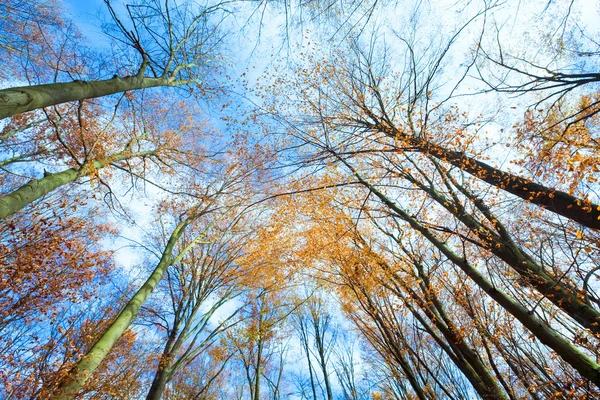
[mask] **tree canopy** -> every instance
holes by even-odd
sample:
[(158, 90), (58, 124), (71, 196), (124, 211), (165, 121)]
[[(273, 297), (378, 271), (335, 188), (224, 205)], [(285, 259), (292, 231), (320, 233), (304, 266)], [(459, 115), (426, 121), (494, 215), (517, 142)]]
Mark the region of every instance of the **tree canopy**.
[(582, 399), (600, 398), (600, 116), (600, 7), (581, 0), (535, 4), (518, 1), (290, 1), (104, 0), (94, 5), (72, 0), (7, 0), (0, 4), (0, 279), (0, 399), (297, 399), (301, 400)]

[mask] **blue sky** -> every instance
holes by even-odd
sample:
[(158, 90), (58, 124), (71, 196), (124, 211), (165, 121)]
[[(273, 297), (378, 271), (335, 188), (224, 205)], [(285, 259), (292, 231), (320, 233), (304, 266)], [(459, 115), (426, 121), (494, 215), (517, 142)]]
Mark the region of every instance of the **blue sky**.
[(84, 14), (95, 14), (100, 8), (104, 8), (104, 2), (101, 0), (64, 0), (64, 4), (68, 7), (70, 12), (75, 16), (80, 17), (78, 16), (84, 17)]
[(72, 18), (91, 45), (107, 45), (107, 41), (101, 30), (101, 25), (105, 18), (106, 6), (102, 0), (62, 0)]

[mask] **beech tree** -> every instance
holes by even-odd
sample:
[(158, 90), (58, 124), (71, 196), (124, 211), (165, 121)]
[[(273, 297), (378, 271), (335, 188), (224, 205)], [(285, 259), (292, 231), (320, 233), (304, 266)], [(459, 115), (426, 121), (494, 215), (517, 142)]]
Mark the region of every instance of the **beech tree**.
[[(341, 140), (342, 135), (356, 148), (352, 151), (364, 151), (369, 149), (369, 143), (386, 144), (390, 150), (422, 153), (454, 166), (482, 181), (527, 201), (593, 229), (600, 227), (598, 206), (588, 199), (576, 197), (566, 192), (537, 183), (532, 179), (496, 168), (470, 155), (468, 148), (470, 139), (465, 136), (466, 131), (459, 125), (436, 136), (427, 132), (439, 131), (441, 127), (432, 125), (445, 119), (451, 121), (453, 113), (445, 114), (442, 105), (430, 105), (431, 88), (435, 83), (436, 73), (443, 61), (445, 50), (439, 55), (433, 54), (433, 67), (424, 77), (418, 74), (417, 66), (407, 65), (406, 78), (402, 79), (401, 72), (386, 71), (385, 57), (378, 60), (375, 49), (363, 50), (359, 44), (351, 43), (348, 50), (350, 54), (334, 53), (331, 59), (310, 58), (313, 69), (303, 82), (303, 75), (283, 83), (288, 85), (288, 89), (298, 95), (297, 101), (305, 103), (298, 108), (315, 119), (307, 118), (307, 121), (294, 121), (294, 117), (288, 122), (300, 126), (309, 121), (321, 127), (327, 135), (332, 135)], [(312, 134), (300, 134), (310, 143), (322, 146), (319, 138)], [(477, 125), (478, 121), (464, 121), (463, 127)], [(457, 147), (446, 147), (451, 140), (456, 141)], [(447, 45), (446, 51), (457, 38), (457, 33)], [(314, 81), (323, 82), (322, 86), (314, 86), (309, 83)], [(414, 55), (414, 49), (408, 47), (408, 56)], [(278, 104), (271, 107), (284, 109), (284, 104)], [(364, 135), (365, 142), (359, 141), (360, 135)], [(398, 83), (393, 84), (395, 79), (400, 79)]]
[(259, 399), (263, 390), (263, 375), (270, 372), (266, 366), (268, 362), (275, 363), (276, 351), (274, 347), (275, 325), (278, 321), (276, 310), (271, 309), (265, 300), (268, 292), (264, 292), (253, 298), (248, 303), (249, 308), (243, 325), (239, 324), (232, 330), (227, 333), (226, 338), (227, 342), (226, 347), (235, 354), (235, 361), (239, 362), (240, 379), (235, 388), (238, 398), (248, 397), (252, 399)]
[[(5, 169), (13, 164), (26, 162), (30, 164), (34, 162), (48, 164), (54, 161), (64, 163), (71, 167), (55, 173), (51, 173), (45, 170), (42, 178), (32, 180), (10, 191), (9, 181), (5, 180), (5, 192), (0, 198), (0, 219), (16, 213), (26, 206), (54, 190), (82, 178), (97, 176), (99, 181), (98, 171), (110, 164), (121, 165), (126, 169), (132, 166), (131, 161), (140, 158), (158, 155), (158, 148), (151, 143), (160, 141), (159, 135), (154, 134), (150, 137), (149, 132), (134, 128), (129, 133), (127, 128), (115, 128), (116, 108), (111, 118), (102, 121), (101, 112), (98, 108), (82, 103), (74, 114), (66, 110), (55, 109), (53, 115), (48, 115), (48, 121), (25, 130), (28, 136), (10, 137), (13, 129), (19, 129), (14, 124), (8, 124), (5, 128), (3, 147), (14, 155), (3, 162)], [(5, 170), (11, 175), (21, 172), (19, 164)]]
[[(148, 370), (147, 362), (149, 358), (148, 351), (138, 344), (137, 335), (129, 328), (116, 343), (113, 349), (103, 364), (86, 384), (75, 398), (100, 398), (105, 395), (120, 396), (126, 397), (142, 393), (146, 382), (142, 377)], [(89, 347), (102, 331), (107, 322), (106, 316), (115, 311), (112, 307), (106, 306), (98, 309), (93, 316), (86, 316), (80, 324), (72, 327), (68, 331), (65, 345), (67, 356), (64, 363), (53, 375), (48, 377), (37, 397), (49, 397), (77, 358), (79, 349), (84, 351)], [(84, 311), (89, 313), (89, 309)]]
[[(0, 360), (3, 370), (7, 373), (2, 375), (2, 395), (18, 399), (41, 398), (48, 398), (68, 370), (89, 347), (101, 332), (103, 326), (108, 322), (106, 318), (115, 314), (114, 305), (122, 303), (123, 296), (116, 295), (99, 297), (98, 293), (110, 287), (114, 290), (115, 286), (96, 279), (82, 287), (74, 288), (74, 292), (80, 292), (86, 303), (82, 307), (75, 301), (67, 298), (55, 297), (52, 307), (48, 312), (42, 311), (30, 320), (13, 321), (2, 328), (3, 348), (3, 355)], [(143, 377), (148, 371), (147, 364), (150, 351), (136, 341), (136, 334), (130, 330), (115, 344), (115, 349), (95, 376), (87, 384), (77, 398), (100, 398), (109, 393), (116, 395), (130, 395), (143, 392), (146, 382)], [(69, 274), (63, 271), (63, 277), (70, 278)]]
[[(328, 312), (325, 297), (321, 290), (317, 289), (313, 293), (309, 293), (309, 297), (304, 301), (299, 313), (294, 314), (292, 318), (299, 336), (308, 365), (310, 384), (313, 399), (322, 398), (333, 400), (333, 395), (331, 377), (332, 373), (330, 360), (336, 336), (337, 330), (332, 320), (333, 316)], [(319, 393), (316, 388), (320, 389)]]
[[(112, 321), (106, 330), (89, 350), (70, 371), (52, 397), (57, 399), (72, 398), (79, 390), (109, 353), (112, 347), (128, 328), (149, 296), (154, 290), (163, 277), (170, 266), (179, 264), (190, 251), (204, 241), (209, 233), (219, 221), (218, 217), (212, 219), (215, 211), (220, 209), (231, 210), (241, 207), (240, 197), (243, 192), (249, 172), (235, 165), (223, 170), (213, 171), (213, 182), (207, 183), (203, 192), (197, 198), (196, 204), (184, 208), (181, 202), (170, 201), (163, 204), (164, 211), (173, 215), (173, 227), (157, 265), (148, 278), (122, 309), (118, 316)], [(179, 241), (187, 234), (191, 235), (184, 247), (178, 248)], [(189, 185), (188, 193), (194, 193), (194, 182)], [(229, 192), (237, 194), (230, 199)]]
[[(171, 106), (160, 104), (162, 97), (137, 99), (129, 95), (128, 99), (121, 98), (110, 115), (105, 115), (102, 109), (90, 103), (80, 103), (76, 110), (55, 108), (52, 113), (48, 112), (46, 121), (22, 130), (18, 136), (11, 136), (15, 129), (19, 129), (20, 124), (9, 123), (5, 127), (5, 140), (2, 145), (5, 151), (15, 155), (4, 161), (4, 192), (0, 197), (0, 219), (12, 215), (56, 189), (77, 182), (87, 182), (106, 191), (110, 197), (112, 191), (111, 176), (126, 177), (125, 181), (131, 184), (130, 189), (134, 189), (140, 180), (168, 191), (178, 185), (161, 185), (156, 182), (183, 169), (195, 168), (204, 161), (203, 145), (187, 145), (186, 140), (196, 143), (211, 142), (210, 129), (205, 122), (188, 120), (185, 105), (179, 104)], [(23, 182), (25, 172), (35, 177), (27, 182)], [(35, 179), (43, 165), (43, 177)], [(32, 169), (31, 173), (22, 167), (23, 162)], [(46, 168), (58, 169), (58, 172), (48, 172)], [(129, 103), (126, 108), (121, 105), (121, 101)]]
[[(432, 239), (427, 236), (406, 248), (415, 239), (409, 230), (403, 229), (402, 221), (388, 220), (388, 213), (374, 204), (366, 206), (364, 200), (350, 192), (347, 197), (339, 194), (330, 197), (330, 217), (326, 220), (322, 203), (312, 202), (302, 210), (323, 210), (319, 212), (308, 212), (314, 219), (306, 236), (311, 238), (308, 253), (319, 252), (322, 259), (335, 265), (335, 271), (326, 272), (321, 260), (319, 269), (326, 283), (337, 282), (343, 294), (344, 308), (389, 364), (393, 380), (406, 380), (405, 384), (426, 398), (443, 396), (465, 398), (474, 396), (464, 382), (466, 376), (481, 396), (494, 398), (517, 397), (537, 390), (538, 385), (554, 393), (596, 393), (582, 385), (591, 378), (579, 378), (573, 370), (581, 371), (581, 365), (571, 362), (571, 367), (554, 363), (557, 358), (556, 354), (546, 356), (549, 364), (539, 382), (528, 381), (521, 393), (513, 394), (506, 369), (515, 367), (514, 359), (500, 365), (501, 359), (491, 356), (482, 350), (481, 340), (486, 341), (487, 335), (479, 336), (467, 318), (474, 315), (469, 308), (467, 315), (453, 320), (449, 315), (461, 314), (460, 307), (465, 307), (465, 293), (476, 293), (483, 280), (474, 278), (475, 287), (465, 287), (464, 277), (449, 278), (452, 268), (445, 252), (430, 252), (425, 244)], [(378, 239), (372, 232), (368, 240), (355, 236), (356, 228), (350, 216), (334, 215), (341, 198), (353, 205), (348, 208), (369, 216), (375, 227), (383, 228), (384, 237)], [(496, 307), (487, 299), (478, 309), (506, 309), (510, 315), (523, 322), (528, 331), (522, 339), (528, 338), (523, 343), (515, 337), (501, 351), (505, 351), (516, 342), (524, 350), (536, 335), (542, 343), (553, 346), (520, 315), (515, 315), (518, 303), (513, 299), (513, 307)], [(571, 337), (563, 337), (550, 329), (548, 333), (581, 354), (587, 353), (587, 349), (577, 346)], [(513, 292), (512, 282), (497, 281), (507, 277), (493, 276), (495, 290)], [(436, 367), (445, 370), (444, 378), (430, 369), (434, 362), (438, 362), (440, 356), (437, 352), (447, 353), (450, 357)], [(427, 331), (434, 340), (424, 347), (409, 332), (414, 326), (421, 339)], [(541, 326), (557, 323), (553, 316), (549, 321), (541, 310), (535, 318)], [(423, 260), (434, 265), (436, 278), (424, 274)], [(503, 330), (521, 331), (512, 321), (513, 328), (502, 326), (493, 334), (501, 338)], [(428, 392), (434, 383), (418, 384), (429, 375), (440, 392)], [(447, 287), (452, 297), (444, 295), (443, 305), (434, 300)], [(388, 237), (397, 248), (394, 252), (379, 241)], [(494, 296), (502, 306), (511, 298), (505, 294), (503, 298)], [(386, 252), (392, 257), (389, 261), (376, 253)], [(497, 384), (481, 383), (481, 379), (488, 379)], [(424, 292), (424, 300), (419, 300), (418, 290)], [(452, 307), (452, 314), (444, 312), (445, 307)], [(479, 369), (471, 369), (468, 363), (475, 363)], [(528, 358), (519, 358), (519, 363), (526, 364)], [(485, 326), (491, 327), (495, 321), (488, 320)], [(359, 226), (361, 230), (368, 228), (362, 221)], [(430, 350), (426, 350), (432, 343), (438, 343)], [(523, 377), (518, 369), (515, 378)], [(340, 278), (334, 279), (336, 269)], [(433, 288), (433, 278), (437, 282)]]
[[(125, 46), (120, 56), (128, 57), (132, 52), (136, 55), (123, 65), (119, 65), (117, 74), (109, 79), (76, 80), (69, 82), (56, 82), (38, 85), (14, 87), (0, 90), (0, 118), (5, 118), (21, 113), (63, 103), (101, 97), (133, 90), (162, 86), (201, 85), (205, 75), (204, 68), (214, 57), (215, 46), (219, 44), (220, 38), (218, 29), (219, 17), (223, 10), (220, 4), (200, 9), (190, 2), (179, 4), (152, 0), (126, 5), (128, 21), (124, 20), (115, 10), (110, 1), (104, 1), (114, 24), (107, 34), (114, 39), (116, 44)], [(125, 76), (118, 76), (124, 72)]]
[[(477, 354), (462, 337), (455, 325), (445, 312), (440, 302), (436, 301), (432, 289), (427, 286), (427, 277), (410, 279), (413, 266), (408, 262), (405, 277), (402, 265), (389, 266), (384, 259), (377, 256), (367, 243), (344, 218), (332, 216), (330, 223), (322, 218), (311, 237), (323, 237), (321, 230), (336, 232), (337, 237), (321, 239), (327, 243), (323, 258), (332, 263), (334, 270), (330, 272), (334, 278), (343, 295), (343, 308), (367, 339), (389, 366), (393, 378), (404, 383), (405, 389), (419, 398), (434, 398), (442, 395), (453, 397), (453, 392), (464, 385), (454, 375), (451, 367), (448, 375), (436, 375), (429, 355), (420, 355), (406, 332), (411, 323), (408, 319), (402, 317), (401, 304), (414, 315), (415, 322), (423, 332), (428, 332), (433, 340), (450, 359), (450, 366), (453, 362), (469, 380), (479, 395), (485, 398), (505, 398), (503, 391), (497, 384), (493, 375), (479, 358)], [(425, 292), (422, 301), (415, 290), (419, 286)], [(423, 267), (419, 265), (415, 270), (424, 275)], [(436, 312), (434, 307), (441, 307)]]
[(374, 186), (366, 181), (356, 170), (352, 169), (353, 173), (367, 189), (383, 202), (394, 213), (395, 217), (408, 223), (411, 228), (418, 232), (445, 255), (451, 261), (465, 272), (483, 290), (529, 329), (537, 337), (545, 344), (554, 350), (584, 376), (593, 382), (597, 382), (596, 374), (598, 370), (597, 364), (563, 337), (532, 314), (522, 305), (509, 295), (497, 288), (471, 264), (465, 254), (462, 255), (451, 248), (445, 240), (437, 234), (425, 223), (420, 222), (409, 212), (385, 195)]
[[(448, 211), (475, 236), (484, 250), (492, 253), (508, 264), (542, 294), (556, 305), (585, 327), (594, 332), (598, 331), (599, 312), (577, 296), (579, 289), (564, 282), (558, 282), (544, 271), (539, 262), (517, 246), (512, 234), (502, 224), (501, 220), (483, 200), (460, 183), (464, 178), (456, 179), (447, 174), (445, 164), (458, 168), (487, 183), (501, 176), (502, 171), (497, 171), (492, 175), (475, 173), (471, 167), (479, 164), (473, 158), (453, 157), (446, 150), (437, 152), (440, 146), (433, 144), (423, 148), (421, 137), (440, 135), (443, 141), (449, 135), (461, 143), (461, 139), (455, 136), (457, 132), (462, 132), (461, 128), (447, 129), (455, 114), (451, 110), (441, 118), (425, 109), (421, 120), (424, 125), (418, 128), (411, 122), (413, 117), (409, 106), (402, 135), (386, 131), (386, 127), (393, 123), (388, 115), (398, 115), (402, 110), (384, 108), (386, 99), (396, 104), (398, 99), (383, 92), (381, 88), (387, 82), (375, 76), (381, 75), (371, 67), (372, 56), (356, 49), (357, 62), (349, 67), (344, 66), (353, 61), (337, 62), (318, 66), (319, 74), (331, 75), (324, 89), (313, 86), (299, 94), (303, 99), (312, 92), (318, 100), (310, 97), (306, 100), (306, 112), (315, 116), (319, 131), (298, 132), (299, 136), (325, 156), (340, 164), (375, 196), (391, 208), (397, 205), (392, 196), (379, 190), (373, 180), (383, 180), (392, 187), (399, 181), (406, 181), (410, 186), (423, 191), (432, 199)], [(539, 193), (519, 184), (519, 189), (529, 202), (536, 202)], [(574, 204), (581, 203), (582, 211), (588, 217), (593, 214), (592, 209), (583, 205), (585, 201), (572, 199), (573, 203), (565, 206), (565, 210), (572, 210)], [(377, 112), (385, 126), (375, 126), (368, 122)], [(465, 209), (465, 201), (473, 205), (476, 213), (481, 213), (481, 219)], [(430, 176), (445, 175), (439, 184)], [(554, 193), (550, 198), (555, 206), (561, 200), (555, 200)], [(412, 221), (417, 219), (410, 211), (402, 211), (408, 213)], [(436, 119), (444, 121), (444, 126), (435, 124)], [(510, 184), (498, 184), (504, 191)], [(511, 177), (506, 182), (521, 182)], [(447, 190), (451, 191), (447, 196), (441, 193)]]
[[(128, 4), (104, 0), (106, 48), (87, 39), (57, 0), (6, 0), (0, 7), (0, 75), (5, 81), (0, 96), (0, 396), (17, 399), (40, 398), (260, 399), (273, 398), (380, 400), (595, 398), (600, 396), (600, 252), (599, 174), (597, 41), (587, 14), (578, 20), (576, 0), (522, 8), (512, 1), (456, 2), (319, 1), (271, 3), (135, 0)], [(277, 47), (282, 31), (288, 48), (265, 49), (262, 35), (278, 37), (267, 45)], [(508, 29), (525, 35), (507, 39)]]
[[(506, 191), (532, 204), (541, 206), (568, 219), (564, 224), (570, 226), (556, 234), (566, 234), (573, 240), (583, 239), (586, 231), (581, 225), (597, 229), (596, 205), (587, 197), (578, 198), (566, 192), (540, 184), (511, 172), (506, 172), (481, 161), (469, 151), (481, 129), (481, 120), (470, 120), (454, 106), (445, 104), (452, 98), (442, 98), (436, 103), (434, 89), (446, 53), (461, 32), (460, 28), (441, 49), (433, 50), (431, 58), (415, 57), (417, 50), (408, 39), (401, 39), (407, 46), (405, 69), (395, 73), (390, 71), (387, 52), (379, 52), (375, 42), (367, 44), (366, 50), (354, 40), (345, 52), (334, 52), (323, 59), (310, 57), (290, 76), (280, 77), (278, 82), (296, 96), (280, 103), (276, 98), (270, 106), (277, 123), (282, 123), (297, 139), (293, 146), (306, 150), (305, 164), (339, 166), (341, 173), (338, 185), (356, 182), (363, 187), (364, 210), (374, 207), (382, 218), (396, 220), (393, 224), (401, 230), (409, 228), (419, 233), (543, 343), (551, 348), (583, 376), (597, 384), (598, 367), (590, 353), (575, 344), (572, 336), (559, 333), (561, 328), (552, 325), (566, 326), (561, 317), (548, 321), (542, 303), (551, 302), (594, 336), (598, 331), (599, 311), (581, 295), (586, 288), (577, 274), (567, 277), (571, 271), (569, 257), (561, 255), (549, 260), (536, 256), (529, 248), (540, 248), (516, 229), (513, 219), (497, 215), (498, 202), (487, 198), (486, 192), (502, 197)], [(480, 260), (491, 256), (501, 260), (512, 269), (502, 279), (518, 274), (504, 290), (476, 267)], [(533, 217), (545, 215), (523, 204)], [(540, 227), (527, 224), (527, 232), (533, 235)], [(417, 393), (420, 387), (415, 380), (411, 385)], [(587, 265), (587, 273), (592, 273), (594, 267)], [(536, 290), (535, 295), (522, 285)], [(546, 265), (552, 265), (552, 272), (546, 270)], [(556, 267), (563, 271), (555, 276)], [(497, 394), (504, 391), (497, 385)]]

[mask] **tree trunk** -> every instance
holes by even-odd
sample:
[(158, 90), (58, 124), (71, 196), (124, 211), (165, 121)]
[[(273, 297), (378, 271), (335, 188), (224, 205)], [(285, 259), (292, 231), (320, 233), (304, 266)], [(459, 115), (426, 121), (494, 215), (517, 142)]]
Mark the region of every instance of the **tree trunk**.
[(377, 307), (373, 304), (371, 298), (365, 295), (366, 302), (363, 305), (363, 309), (368, 313), (375, 322), (379, 330), (382, 334), (383, 340), (386, 344), (391, 352), (391, 356), (404, 373), (405, 377), (409, 382), (416, 395), (419, 400), (428, 400), (424, 389), (418, 381), (408, 361), (402, 352), (401, 345), (398, 344), (390, 328), (381, 317), (381, 314), (377, 311)]
[(115, 320), (87, 353), (71, 370), (64, 381), (60, 385), (56, 392), (52, 395), (51, 400), (68, 400), (73, 398), (85, 383), (109, 352), (118, 339), (123, 335), (148, 297), (162, 278), (173, 259), (172, 252), (178, 240), (191, 220), (187, 219), (176, 227), (170, 237), (161, 259), (152, 274), (133, 297), (129, 301)]
[[(482, 399), (504, 400), (506, 397), (486, 365), (483, 362), (474, 349), (458, 334), (455, 326), (446, 313), (442, 303), (433, 292), (429, 289), (430, 285), (428, 277), (424, 273), (423, 266), (413, 260), (414, 264), (419, 272), (419, 276), (425, 284), (420, 286), (425, 295), (425, 301), (410, 288), (405, 286), (403, 282), (399, 282), (396, 276), (392, 274), (392, 279), (403, 285), (417, 303), (441, 333), (449, 346), (440, 346), (448, 355), (468, 379)], [(410, 307), (412, 314), (435, 339), (434, 333), (429, 326), (422, 321), (420, 315)], [(390, 271), (389, 266), (385, 268)]]
[(428, 154), (442, 161), (455, 166), (475, 177), (487, 183), (521, 198), (530, 203), (538, 205), (548, 210), (572, 220), (592, 229), (600, 230), (600, 206), (589, 201), (580, 199), (564, 192), (543, 186), (523, 177), (502, 171), (487, 164), (470, 157), (463, 152), (449, 150), (425, 140), (405, 135), (393, 128), (377, 127), (385, 134), (395, 139), (406, 139), (409, 151), (413, 151)]
[(306, 354), (309, 371), (309, 376), (313, 400), (317, 400), (317, 395), (316, 391), (315, 378), (313, 375), (313, 368), (311, 360), (311, 355), (309, 347), (309, 341), (307, 328), (304, 321), (304, 315), (302, 314), (298, 316), (298, 321), (300, 333), (300, 337), (302, 344), (302, 346)]
[(115, 77), (107, 80), (91, 81), (76, 81), (9, 88), (0, 90), (0, 120), (18, 114), (67, 102), (100, 97), (132, 90), (162, 86), (171, 86), (175, 85), (170, 79), (145, 77), (140, 74), (121, 78)]
[(327, 369), (327, 362), (326, 358), (325, 351), (324, 337), (321, 336), (320, 327), (318, 321), (313, 320), (313, 323), (315, 331), (315, 339), (317, 347), (319, 358), (319, 362), (323, 375), (324, 382), (327, 396), (327, 400), (333, 400), (333, 396), (329, 376)]
[(262, 370), (261, 366), (262, 362), (262, 353), (264, 344), (263, 340), (262, 323), (263, 318), (262, 313), (259, 313), (259, 319), (258, 330), (259, 334), (257, 346), (258, 347), (257, 351), (256, 366), (255, 370), (253, 400), (260, 400), (260, 388)]
[(32, 180), (14, 191), (10, 193), (0, 197), (0, 220), (16, 213), (29, 204), (49, 193), (59, 187), (75, 181), (81, 176), (86, 176), (93, 170), (101, 169), (112, 162), (150, 155), (155, 151), (146, 151), (132, 154), (122, 153), (107, 157), (104, 161), (97, 160), (93, 162), (93, 169), (84, 167), (80, 170), (72, 168), (53, 174), (46, 174), (43, 178)]
[(158, 369), (149, 391), (147, 395), (146, 400), (160, 400), (162, 395), (169, 380), (170, 368), (171, 367), (166, 366)]
[[(453, 202), (432, 188), (407, 175), (406, 179), (417, 186), (469, 228), (484, 244), (483, 248), (490, 251), (507, 264), (525, 280), (529, 286), (533, 287), (555, 305), (584, 327), (596, 334), (600, 334), (600, 312), (584, 302), (575, 291), (549, 276), (538, 264), (519, 248), (504, 229), (499, 229), (500, 236), (487, 228), (471, 215), (465, 212), (463, 207)], [(480, 205), (471, 193), (463, 187), (458, 189), (469, 198), (480, 210), (485, 211), (489, 218), (495, 219), (489, 209), (479, 201)]]
[(159, 361), (155, 376), (152, 382), (151, 386), (147, 395), (146, 400), (160, 400), (163, 392), (164, 392), (166, 385), (169, 381), (173, 370), (173, 356), (179, 349), (178, 340), (179, 322), (175, 316), (174, 326), (169, 334)]
[(544, 344), (553, 350), (585, 378), (600, 388), (600, 365), (593, 361), (542, 321), (537, 318), (525, 307), (497, 288), (464, 258), (457, 254), (429, 230), (362, 178), (360, 174), (353, 168), (349, 164), (345, 163), (362, 185), (367, 188), (402, 219), (407, 222), (414, 229), (419, 232), (448, 258), (452, 262), (462, 270), (485, 292), (507, 311), (518, 320)]
[[(600, 366), (580, 351), (551, 328), (532, 314), (528, 309), (520, 304), (498, 289), (490, 282), (475, 268), (464, 259), (456, 254), (423, 227), (420, 225), (418, 230), (450, 259), (454, 263), (459, 267), (482, 289), (508, 312), (523, 324), (528, 329), (544, 344), (552, 349), (584, 377), (588, 379), (600, 388)], [(419, 224), (412, 220), (411, 225), (414, 223)]]

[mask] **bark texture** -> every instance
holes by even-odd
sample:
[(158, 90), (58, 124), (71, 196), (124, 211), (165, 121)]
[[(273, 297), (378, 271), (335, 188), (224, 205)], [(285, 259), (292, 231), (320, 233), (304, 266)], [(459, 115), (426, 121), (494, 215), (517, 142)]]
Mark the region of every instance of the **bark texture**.
[(170, 78), (154, 78), (135, 75), (136, 76), (116, 77), (107, 80), (89, 81), (76, 81), (9, 88), (0, 90), (0, 119), (10, 117), (22, 113), (38, 109), (68, 102), (100, 97), (132, 90), (162, 86), (173, 86), (177, 85)]

